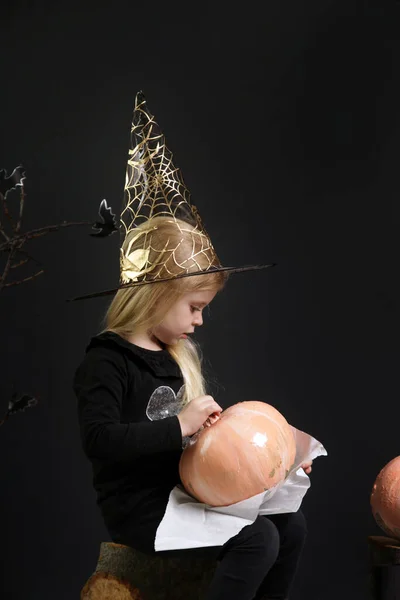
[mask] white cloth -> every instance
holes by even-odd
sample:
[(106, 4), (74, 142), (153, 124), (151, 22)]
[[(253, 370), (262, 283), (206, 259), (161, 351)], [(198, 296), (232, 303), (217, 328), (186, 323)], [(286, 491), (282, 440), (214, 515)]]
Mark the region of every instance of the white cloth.
[(263, 515), (296, 512), (299, 508), (306, 493), (311, 484), (309, 478), (300, 467), (302, 463), (313, 460), (319, 456), (327, 455), (327, 451), (320, 442), (311, 436), (292, 427), (296, 440), (296, 456), (294, 465), (288, 476), (284, 481), (267, 491), (240, 502), (225, 507), (214, 507), (197, 501), (186, 492), (182, 485), (175, 486), (171, 492), (165, 514), (156, 532), (155, 550), (159, 551), (212, 546), (221, 546), (229, 539), (237, 534), (245, 526), (254, 522), (258, 515)]

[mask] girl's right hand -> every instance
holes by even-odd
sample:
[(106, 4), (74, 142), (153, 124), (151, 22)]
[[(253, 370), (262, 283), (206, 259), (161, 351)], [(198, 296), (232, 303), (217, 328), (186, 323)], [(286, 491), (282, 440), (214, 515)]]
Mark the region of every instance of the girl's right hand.
[(204, 395), (193, 399), (182, 409), (178, 416), (182, 432), (182, 437), (190, 436), (197, 432), (212, 415), (212, 423), (219, 419), (219, 415), (223, 409), (216, 403), (212, 397), (208, 395)]

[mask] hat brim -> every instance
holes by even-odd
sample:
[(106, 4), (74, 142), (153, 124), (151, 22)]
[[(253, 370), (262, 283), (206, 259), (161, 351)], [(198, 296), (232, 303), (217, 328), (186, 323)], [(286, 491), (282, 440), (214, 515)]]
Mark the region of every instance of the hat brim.
[(122, 289), (166, 282), (173, 280), (197, 276), (208, 275), (214, 273), (223, 272), (236, 273), (259, 270), (276, 266), (276, 263), (272, 263), (265, 265), (258, 265), (239, 267), (216, 267), (203, 271), (198, 271), (186, 273), (171, 277), (153, 280), (148, 280), (123, 284), (115, 288), (102, 291), (73, 298), (67, 301), (70, 302), (87, 299), (111, 295)]

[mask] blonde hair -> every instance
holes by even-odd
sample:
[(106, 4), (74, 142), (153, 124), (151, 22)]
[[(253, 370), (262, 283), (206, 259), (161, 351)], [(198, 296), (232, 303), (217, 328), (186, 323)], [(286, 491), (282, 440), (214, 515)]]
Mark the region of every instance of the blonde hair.
[[(228, 277), (225, 272), (215, 272), (197, 276), (193, 276), (118, 290), (109, 307), (105, 316), (105, 331), (112, 331), (126, 339), (132, 335), (145, 332), (159, 325), (173, 305), (186, 293), (197, 291), (221, 291)], [(138, 234), (152, 235), (148, 260), (154, 266), (150, 276), (155, 277), (168, 263), (168, 271), (172, 274), (182, 273), (182, 264), (191, 272), (206, 269), (217, 260), (214, 250), (210, 244), (204, 244), (204, 234), (199, 234), (195, 228), (182, 221), (168, 217), (159, 216), (151, 218), (134, 229), (135, 240), (130, 247), (130, 253), (143, 247), (143, 236)], [(188, 338), (173, 345), (167, 345), (166, 348), (180, 368), (185, 385), (185, 401), (187, 402), (205, 393), (205, 381), (202, 373), (201, 354), (197, 344)], [(126, 238), (124, 246), (128, 246), (133, 236)]]

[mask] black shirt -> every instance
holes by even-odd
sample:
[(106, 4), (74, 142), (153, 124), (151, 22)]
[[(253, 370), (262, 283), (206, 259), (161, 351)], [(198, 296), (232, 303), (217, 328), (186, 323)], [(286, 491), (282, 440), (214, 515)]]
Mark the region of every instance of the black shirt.
[(94, 486), (105, 523), (114, 541), (128, 544), (139, 549), (152, 547), (157, 527), (164, 514), (171, 489), (180, 482), (178, 466), (182, 450), (182, 436), (178, 416), (165, 416), (165, 410), (160, 420), (151, 420), (148, 409), (150, 399), (168, 387), (172, 397), (179, 392), (184, 382), (179, 367), (167, 350), (154, 351), (141, 348), (130, 343), (114, 333), (106, 332), (93, 338), (86, 350), (86, 354), (74, 377), (74, 390), (78, 400), (78, 413), (83, 449), (92, 464)]

